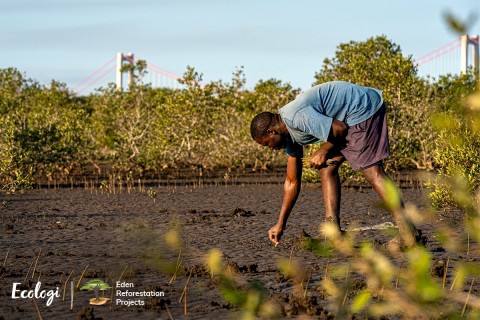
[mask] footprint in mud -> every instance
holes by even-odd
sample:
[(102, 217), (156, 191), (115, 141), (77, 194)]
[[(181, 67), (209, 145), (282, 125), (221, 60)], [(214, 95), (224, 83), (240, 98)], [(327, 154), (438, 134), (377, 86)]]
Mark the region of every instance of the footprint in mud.
[(255, 264), (249, 264), (242, 266), (239, 268), (240, 272), (245, 273), (258, 273), (257, 268), (258, 270), (258, 264), (254, 263)]

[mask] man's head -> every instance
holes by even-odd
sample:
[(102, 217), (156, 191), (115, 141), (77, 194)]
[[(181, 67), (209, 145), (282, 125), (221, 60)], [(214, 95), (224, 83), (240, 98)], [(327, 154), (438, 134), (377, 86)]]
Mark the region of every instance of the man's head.
[(269, 112), (263, 112), (258, 114), (252, 119), (250, 129), (251, 135), (254, 140), (261, 145), (271, 147), (269, 148), (278, 150), (286, 147), (287, 140), (285, 134), (288, 133), (285, 126), (281, 120), (279, 115)]

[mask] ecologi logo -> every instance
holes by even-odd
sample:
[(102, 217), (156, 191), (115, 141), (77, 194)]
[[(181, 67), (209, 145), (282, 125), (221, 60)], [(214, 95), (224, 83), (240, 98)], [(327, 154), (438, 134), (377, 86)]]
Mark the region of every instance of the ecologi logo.
[(99, 293), (101, 289), (103, 291), (110, 288), (111, 288), (107, 283), (101, 280), (97, 279), (93, 280), (91, 280), (84, 284), (80, 289), (81, 290), (93, 290), (96, 298), (92, 298), (89, 300), (91, 305), (102, 305), (106, 303), (106, 302), (110, 300), (109, 298), (101, 297), (99, 297)]

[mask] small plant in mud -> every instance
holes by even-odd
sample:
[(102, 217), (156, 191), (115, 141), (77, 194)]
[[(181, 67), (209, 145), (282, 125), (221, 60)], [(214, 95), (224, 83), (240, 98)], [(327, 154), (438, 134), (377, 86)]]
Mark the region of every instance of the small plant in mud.
[[(471, 279), (470, 288), (474, 284), (474, 279), (480, 275), (480, 268), (477, 263), (464, 261), (453, 268), (455, 277), (450, 287), (446, 288), (446, 275), (448, 271), (448, 265), (442, 264), (443, 282), (435, 278), (431, 271), (434, 269), (431, 252), (422, 245), (416, 245), (403, 251), (399, 247), (391, 245), (383, 247), (379, 247), (367, 242), (360, 245), (355, 245), (355, 240), (352, 234), (340, 235), (334, 225), (327, 222), (322, 227), (322, 232), (331, 245), (336, 255), (346, 257), (349, 262), (330, 267), (330, 273), (321, 283), (321, 287), (331, 298), (334, 312), (338, 318), (347, 318), (362, 314), (377, 318), (392, 316), (402, 316), (408, 319), (433, 319), (445, 317), (456, 317), (465, 315), (466, 309), (470, 312), (469, 317), (474, 318), (479, 316), (478, 312), (480, 299), (472, 295), (472, 288), (468, 294), (464, 293), (466, 283)], [(480, 216), (480, 204), (473, 199), (471, 203), (473, 219), (466, 222), (466, 231), (475, 232), (475, 238), (479, 233), (478, 220)], [(453, 235), (443, 231), (439, 230), (435, 237), (440, 238), (445, 247), (460, 247)], [(305, 242), (313, 252), (320, 255), (326, 254), (323, 250), (316, 250), (320, 246), (312, 241)], [(359, 277), (364, 281), (365, 286), (359, 290), (352, 291), (354, 279)], [(414, 221), (420, 216), (415, 207), (408, 206), (406, 210), (409, 215)], [(389, 199), (394, 202), (399, 193), (390, 188)], [(407, 261), (405, 267), (396, 263), (400, 257)], [(343, 276), (336, 278), (336, 273)], [(424, 219), (429, 218), (424, 214)]]
[(282, 314), (280, 306), (268, 298), (268, 292), (259, 281), (253, 281), (243, 285), (235, 276), (229, 267), (223, 262), (223, 253), (217, 249), (211, 249), (206, 258), (207, 264), (211, 274), (211, 277), (218, 281), (219, 288), (223, 299), (242, 310), (242, 319), (256, 319), (257, 317), (266, 318), (279, 318)]
[(86, 290), (93, 291), (96, 297), (89, 300), (91, 305), (102, 305), (106, 303), (106, 302), (110, 300), (109, 298), (101, 297), (100, 296), (100, 291), (103, 291), (111, 288), (107, 283), (101, 280), (97, 279), (93, 280), (91, 280), (84, 284), (80, 289), (81, 290)]
[(157, 194), (155, 190), (151, 188), (150, 187), (147, 191), (147, 195), (155, 202), (155, 201)]

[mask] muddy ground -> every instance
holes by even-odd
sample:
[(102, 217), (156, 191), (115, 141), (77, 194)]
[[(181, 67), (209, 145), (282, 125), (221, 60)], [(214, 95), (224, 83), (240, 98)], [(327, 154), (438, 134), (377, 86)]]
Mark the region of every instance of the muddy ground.
[[(324, 216), (320, 186), (314, 183), (304, 187), (291, 216), (282, 242), (276, 249), (267, 238), (267, 231), (276, 221), (281, 202), (282, 179), (270, 179), (251, 181), (240, 181), (227, 185), (221, 180), (211, 184), (182, 186), (182, 184), (163, 186), (154, 183), (130, 190), (103, 187), (47, 188), (28, 190), (20, 194), (0, 197), (0, 319), (90, 319), (236, 319), (241, 317), (241, 310), (220, 296), (218, 279), (213, 279), (205, 266), (205, 256), (213, 247), (222, 250), (240, 289), (255, 280), (259, 281), (272, 301), (280, 306), (283, 317), (308, 319), (333, 318), (335, 308), (319, 284), (326, 273), (349, 260), (339, 254), (325, 259), (297, 246), (303, 231), (316, 236)], [(344, 188), (342, 200), (342, 226), (370, 226), (393, 220), (389, 213), (378, 206), (378, 197), (370, 188)], [(435, 237), (434, 231), (438, 224), (444, 223), (440, 217), (436, 220), (423, 223), (420, 227), (428, 239), (426, 246), (432, 254), (434, 261), (450, 258), (450, 267), (465, 260), (480, 261), (477, 243), (469, 243), (468, 254), (465, 247), (451, 253), (441, 246)], [(112, 285), (119, 280), (130, 288), (117, 288), (124, 292), (157, 292), (158, 297), (121, 297), (112, 289), (105, 290), (101, 295), (112, 299), (104, 305), (94, 306), (88, 303), (94, 296), (93, 291), (78, 290), (77, 284), (83, 285), (92, 279), (101, 279)], [(306, 291), (299, 294), (294, 283), (279, 272), (278, 262), (282, 259), (297, 261), (308, 270), (309, 278)], [(428, 211), (423, 188), (402, 188), (406, 202), (417, 205), (420, 213)], [(17, 282), (15, 296), (21, 296), (23, 290), (33, 290), (39, 281), (45, 293), (57, 294), (47, 307), (47, 298), (12, 298), (12, 290)], [(377, 230), (357, 231), (357, 241), (370, 240), (378, 244), (387, 242), (392, 236)], [(359, 279), (347, 298), (366, 285)], [(175, 246), (175, 234), (179, 235), (182, 246), (181, 252)], [(167, 269), (179, 263), (174, 279)], [(393, 260), (398, 264), (405, 263), (405, 257), (400, 255)], [(74, 289), (73, 309), (71, 307), (71, 285)], [(452, 282), (453, 275), (448, 272), (447, 284)], [(144, 305), (127, 306), (128, 301)], [(182, 293), (187, 286), (186, 304)], [(461, 224), (453, 222), (460, 234)], [(461, 219), (461, 214), (453, 213), (449, 215)]]

